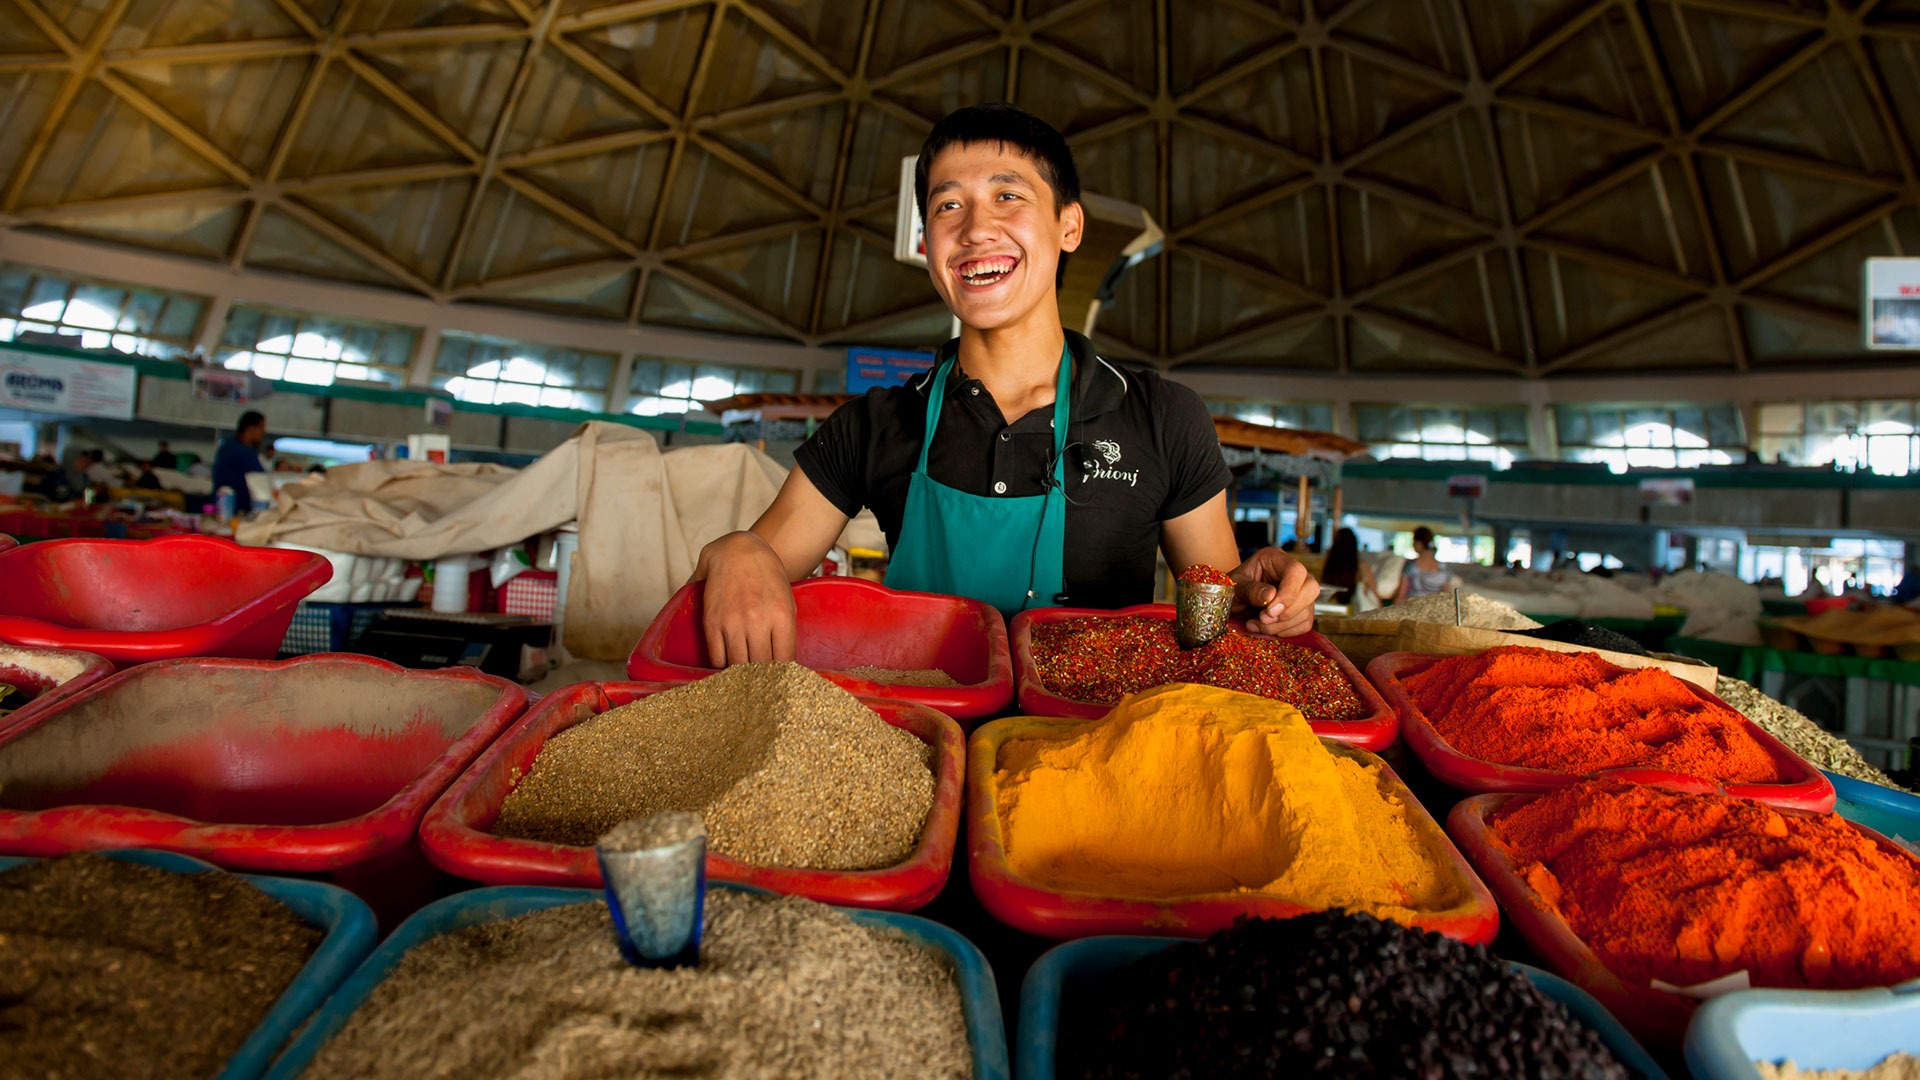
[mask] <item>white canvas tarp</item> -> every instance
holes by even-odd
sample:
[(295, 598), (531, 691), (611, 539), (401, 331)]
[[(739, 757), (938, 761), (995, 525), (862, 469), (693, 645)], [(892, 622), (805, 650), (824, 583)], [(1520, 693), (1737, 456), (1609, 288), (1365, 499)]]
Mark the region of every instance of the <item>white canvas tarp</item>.
[[(741, 443), (662, 450), (648, 432), (602, 421), (583, 424), (571, 439), (522, 470), (493, 465), (379, 461), (336, 467), (323, 476), (288, 486), (271, 508), (239, 528), (239, 542), (258, 545), (280, 542), (353, 554), (426, 560), (496, 549), (577, 520), (580, 536), (565, 603), (564, 646), (574, 657), (623, 660), (657, 610), (691, 576), (700, 548), (722, 534), (749, 526), (771, 503), (787, 472), (767, 455)], [(842, 541), (862, 546), (884, 546), (870, 514), (852, 523)]]

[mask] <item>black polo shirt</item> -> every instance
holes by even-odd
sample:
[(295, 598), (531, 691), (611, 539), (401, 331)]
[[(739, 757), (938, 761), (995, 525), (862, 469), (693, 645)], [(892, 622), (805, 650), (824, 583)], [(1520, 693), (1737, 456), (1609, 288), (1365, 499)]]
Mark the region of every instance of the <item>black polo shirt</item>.
[[(1113, 608), (1151, 601), (1162, 522), (1194, 510), (1225, 489), (1231, 480), (1208, 409), (1195, 392), (1150, 370), (1100, 359), (1085, 336), (1067, 330), (1066, 339), (1073, 358), (1066, 477), (1067, 508), (1064, 565), (1068, 606)], [(847, 516), (872, 508), (892, 547), (897, 549), (909, 484), (925, 431), (930, 372), (901, 386), (874, 390), (836, 410), (796, 452), (796, 462), (816, 488)], [(1042, 494), (1052, 448), (1052, 404), (1035, 409), (1008, 425), (983, 383), (965, 377), (956, 365), (948, 381), (940, 425), (929, 458), (929, 475), (937, 482), (974, 495), (1016, 497)], [(957, 351), (956, 341), (941, 349), (942, 360)]]

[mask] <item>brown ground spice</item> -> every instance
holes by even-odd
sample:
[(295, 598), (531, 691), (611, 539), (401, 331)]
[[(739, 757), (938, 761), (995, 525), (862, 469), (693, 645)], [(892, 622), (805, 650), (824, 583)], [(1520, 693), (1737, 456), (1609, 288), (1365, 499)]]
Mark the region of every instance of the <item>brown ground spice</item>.
[(240, 877), (222, 872), (183, 874), (90, 854), (79, 854), (0, 871), (0, 1075), (81, 1078), (209, 1077), (217, 1073), (255, 1028), (317, 949), (324, 933)]

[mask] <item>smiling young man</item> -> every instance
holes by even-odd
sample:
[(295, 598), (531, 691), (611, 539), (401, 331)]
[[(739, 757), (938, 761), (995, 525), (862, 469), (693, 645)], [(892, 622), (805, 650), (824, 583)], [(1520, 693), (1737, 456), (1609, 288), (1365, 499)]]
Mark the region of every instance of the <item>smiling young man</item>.
[(1198, 562), (1233, 570), (1252, 630), (1284, 637), (1309, 630), (1318, 585), (1292, 557), (1269, 547), (1240, 564), (1225, 501), (1229, 477), (1208, 410), (1195, 393), (1148, 370), (1117, 366), (1097, 356), (1087, 338), (1062, 328), (1056, 295), (1065, 259), (1081, 242), (1085, 222), (1077, 173), (1064, 137), (1042, 121), (1006, 104), (962, 108), (938, 123), (922, 147), (916, 180), (933, 285), (962, 324), (961, 336), (941, 349), (933, 370), (901, 387), (876, 390), (838, 409), (796, 453), (797, 464), (773, 504), (750, 529), (723, 537), (704, 548), (695, 577), (706, 580), (705, 629), (711, 656), (726, 663), (793, 658), (795, 634), (791, 583), (810, 573), (861, 507), (872, 507), (892, 548), (886, 584), (896, 588), (970, 596), (994, 605), (1008, 616), (1031, 606), (1117, 607), (1151, 601), (1158, 549), (1176, 571)]

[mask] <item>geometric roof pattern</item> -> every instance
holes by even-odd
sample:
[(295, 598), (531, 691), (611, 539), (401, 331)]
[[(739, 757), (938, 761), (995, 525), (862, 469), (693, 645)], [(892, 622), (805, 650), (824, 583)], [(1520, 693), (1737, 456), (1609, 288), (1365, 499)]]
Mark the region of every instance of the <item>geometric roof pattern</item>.
[(3, 0), (24, 17), (0, 16), (0, 221), (265, 269), (396, 288), (438, 299), (807, 342), (927, 343), (948, 321), (923, 272), (891, 259), (898, 165), (946, 110), (977, 101), (1012, 99), (1069, 134), (1088, 190), (1144, 204), (1168, 233), (1165, 251), (1127, 276), (1097, 335), (1108, 352), (1181, 366), (1334, 372), (1504, 373), (1532, 377), (1628, 370), (1747, 370), (1859, 360), (1859, 261), (1872, 254), (1920, 255), (1920, 0), (704, 0)]

